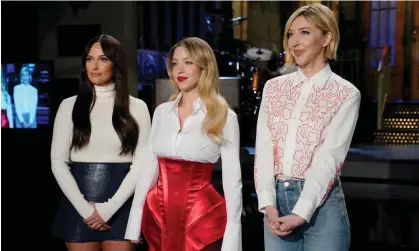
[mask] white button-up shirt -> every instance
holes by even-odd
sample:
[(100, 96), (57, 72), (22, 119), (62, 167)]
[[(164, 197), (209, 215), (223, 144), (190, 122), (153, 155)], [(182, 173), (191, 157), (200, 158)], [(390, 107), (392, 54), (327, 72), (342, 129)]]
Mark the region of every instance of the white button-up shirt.
[(314, 212), (322, 203), (334, 183), (339, 176), (351, 142), (358, 117), (361, 96), (359, 90), (349, 82), (332, 72), (328, 64), (324, 69), (311, 78), (307, 78), (300, 69), (296, 72), (269, 80), (264, 87), (260, 111), (258, 115), (254, 174), (260, 212), (265, 212), (264, 207), (269, 205), (276, 206), (276, 200), (275, 179), (305, 179), (305, 184), (303, 190), (292, 212), (300, 216), (309, 222)]
[(36, 88), (29, 84), (25, 85), (26, 84), (19, 84), (14, 87), (14, 91), (13, 91), (15, 107), (16, 113), (19, 120), (19, 121), (23, 122), (22, 112), (23, 113), (29, 113), (29, 122), (32, 123), (35, 121), (36, 117), (37, 108), (38, 102), (38, 91)]
[(175, 101), (163, 103), (157, 107), (154, 113), (150, 137), (149, 150), (138, 176), (137, 185), (126, 232), (125, 238), (132, 240), (138, 240), (141, 230), (141, 223), (143, 211), (143, 207), (146, 196), (151, 187), (156, 184), (159, 170), (157, 157), (162, 156), (206, 163), (216, 163), (221, 155), (222, 163), (222, 179), (224, 195), (226, 201), (227, 219), (227, 223), (223, 239), (222, 251), (242, 251), (242, 231), (241, 226), (242, 204), (242, 191), (241, 170), (239, 158), (240, 138), (237, 116), (233, 111), (229, 109), (226, 124), (222, 132), (222, 137), (227, 140), (225, 144), (220, 145), (212, 141), (207, 135), (202, 132), (201, 126), (205, 116), (205, 106), (200, 99), (194, 101), (192, 114), (186, 119), (182, 130), (180, 132), (180, 124), (178, 114), (178, 104), (182, 94), (180, 94)]

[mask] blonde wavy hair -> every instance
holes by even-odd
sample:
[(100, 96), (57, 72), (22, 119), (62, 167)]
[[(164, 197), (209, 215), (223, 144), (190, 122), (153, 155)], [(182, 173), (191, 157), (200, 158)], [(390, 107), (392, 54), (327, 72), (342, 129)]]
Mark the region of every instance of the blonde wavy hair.
[(305, 17), (308, 21), (312, 23), (323, 32), (323, 36), (330, 32), (331, 36), (331, 40), (325, 50), (325, 56), (327, 60), (334, 59), (335, 61), (337, 54), (337, 50), (339, 43), (340, 39), (340, 35), (338, 25), (334, 13), (327, 6), (317, 3), (315, 4), (307, 5), (299, 8), (291, 15), (287, 22), (285, 27), (284, 34), (283, 46), (286, 53), (286, 64), (294, 65), (296, 62), (290, 51), (288, 47), (288, 34), (291, 25), (297, 18), (301, 16)]
[(201, 39), (196, 37), (189, 37), (181, 40), (174, 45), (169, 52), (166, 59), (166, 66), (171, 82), (175, 87), (176, 93), (169, 99), (173, 101), (179, 94), (181, 90), (178, 87), (172, 73), (173, 68), (172, 63), (174, 52), (177, 47), (182, 47), (195, 64), (201, 68), (201, 75), (199, 79), (197, 87), (199, 96), (205, 105), (206, 109), (206, 114), (202, 126), (203, 131), (215, 142), (221, 144), (224, 140), (222, 136), (222, 131), (227, 121), (228, 105), (224, 98), (219, 93), (219, 86), (220, 84), (218, 68), (215, 56), (212, 49), (208, 43)]

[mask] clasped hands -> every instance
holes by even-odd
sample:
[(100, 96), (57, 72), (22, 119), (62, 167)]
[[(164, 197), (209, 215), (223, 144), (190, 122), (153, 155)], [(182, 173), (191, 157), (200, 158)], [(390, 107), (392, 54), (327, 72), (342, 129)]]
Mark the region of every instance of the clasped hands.
[(306, 222), (303, 218), (295, 214), (291, 214), (286, 216), (280, 217), (279, 216), (278, 210), (273, 206), (267, 206), (265, 207), (267, 218), (266, 223), (269, 230), (274, 234), (280, 236), (285, 236), (293, 232), (293, 230), (302, 225)]
[(91, 216), (90, 216), (82, 221), (86, 224), (87, 224), (90, 229), (102, 231), (106, 231), (112, 228), (107, 224), (106, 223), (99, 214), (95, 206), (95, 203), (91, 201), (88, 203), (94, 207), (94, 211)]
[[(102, 219), (95, 206), (95, 203), (91, 201), (88, 203), (94, 207), (94, 211), (91, 216), (83, 220), (84, 223), (88, 225), (90, 229), (92, 229), (102, 231), (106, 231), (112, 228)], [(139, 240), (135, 241), (133, 241), (131, 242), (138, 245), (143, 243), (143, 241), (140, 237)]]

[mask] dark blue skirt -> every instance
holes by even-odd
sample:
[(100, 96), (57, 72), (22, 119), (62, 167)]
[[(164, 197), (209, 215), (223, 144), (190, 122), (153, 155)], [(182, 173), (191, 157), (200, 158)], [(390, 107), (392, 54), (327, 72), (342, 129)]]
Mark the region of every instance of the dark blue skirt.
[[(112, 217), (107, 223), (112, 228), (107, 231), (92, 230), (84, 223), (82, 218), (67, 198), (64, 196), (54, 222), (53, 227), (53, 235), (63, 240), (71, 242), (87, 242), (113, 240), (124, 240), (125, 233), (132, 202), (132, 196)], [(115, 194), (130, 169), (130, 163), (88, 163), (74, 162), (70, 164), (71, 172), (75, 179), (81, 192), (87, 201), (101, 202), (105, 202)]]

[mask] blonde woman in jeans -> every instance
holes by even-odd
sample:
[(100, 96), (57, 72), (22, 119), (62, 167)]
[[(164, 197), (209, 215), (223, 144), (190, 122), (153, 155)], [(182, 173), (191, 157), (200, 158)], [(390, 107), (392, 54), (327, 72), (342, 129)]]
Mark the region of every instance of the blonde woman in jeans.
[(350, 242), (350, 226), (339, 176), (350, 145), (358, 117), (360, 101), (360, 93), (356, 87), (331, 71), (328, 61), (336, 58), (336, 53), (339, 41), (339, 29), (333, 12), (324, 5), (316, 4), (299, 8), (293, 13), (286, 24), (283, 44), (286, 51), (286, 64), (298, 65), (298, 71), (269, 80), (264, 88), (260, 112), (258, 116), (255, 163), (255, 181), (259, 209), (264, 215), (264, 235), (266, 251), (317, 251), (321, 250), (334, 251), (342, 251), (349, 250)]

